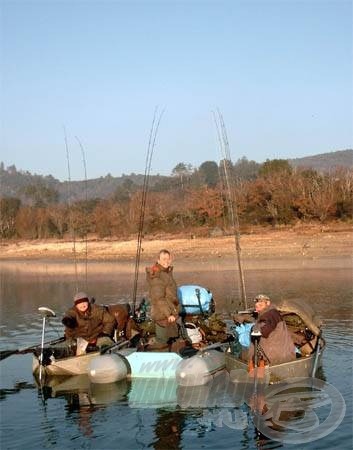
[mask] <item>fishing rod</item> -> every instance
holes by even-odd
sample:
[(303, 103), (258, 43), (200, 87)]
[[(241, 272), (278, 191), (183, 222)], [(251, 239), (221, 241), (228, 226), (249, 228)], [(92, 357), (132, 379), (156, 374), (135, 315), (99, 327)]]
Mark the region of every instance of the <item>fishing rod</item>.
[[(77, 140), (81, 150), (82, 160), (84, 169), (85, 181), (85, 203), (87, 209), (88, 199), (88, 192), (87, 171), (86, 160), (84, 148), (80, 140), (77, 136), (75, 136), (76, 140)], [(86, 212), (85, 217), (85, 289), (87, 292), (88, 278), (88, 240), (87, 236), (88, 232), (87, 213), (87, 210)]]
[(150, 130), (146, 156), (144, 177), (141, 201), (138, 231), (137, 245), (135, 263), (135, 273), (134, 278), (133, 293), (132, 297), (133, 301), (132, 314), (135, 315), (136, 305), (137, 289), (141, 251), (142, 239), (144, 223), (146, 202), (147, 195), (149, 184), (150, 172), (153, 152), (155, 147), (156, 139), (161, 119), (165, 110), (161, 111), (159, 115), (157, 120), (158, 107), (156, 107), (154, 113), (152, 124)]
[[(222, 164), (223, 172), (220, 167), (220, 177), (222, 181), (221, 185), (223, 190), (225, 191), (225, 200), (228, 213), (227, 217), (230, 223), (233, 228), (233, 235), (234, 233), (235, 223), (234, 216), (234, 212), (232, 202), (232, 198), (231, 194), (230, 189), (229, 177), (226, 177), (227, 173), (227, 163), (226, 158), (224, 154), (225, 152), (224, 147), (224, 143), (221, 138), (221, 134), (220, 132), (219, 125), (214, 112), (213, 111), (213, 115), (216, 127), (217, 135), (219, 143), (221, 156), (222, 160)], [(233, 303), (233, 298), (230, 302)], [(223, 200), (224, 202), (224, 197)], [(229, 216), (230, 213), (230, 218)]]
[(70, 189), (71, 185), (71, 176), (70, 163), (68, 143), (67, 138), (66, 129), (67, 128), (63, 127), (64, 131), (64, 133), (66, 153), (68, 172), (68, 182), (67, 187), (68, 185), (67, 192), (68, 197), (69, 219), (69, 224), (70, 226), (73, 243), (74, 262), (75, 272), (76, 294), (78, 291), (78, 271), (77, 264), (76, 243), (76, 239), (75, 232), (73, 224), (72, 215), (72, 208), (70, 195), (71, 195)]
[(227, 198), (227, 206), (230, 213), (231, 222), (235, 239), (235, 243), (238, 267), (241, 292), (241, 296), (244, 308), (248, 309), (243, 268), (242, 267), (240, 237), (240, 229), (237, 202), (235, 195), (235, 188), (233, 179), (235, 178), (229, 176), (228, 169), (228, 162), (231, 163), (231, 160), (229, 144), (226, 128), (221, 112), (217, 108), (218, 120), (214, 111), (213, 115), (216, 127), (222, 157), (224, 176), (228, 195)]

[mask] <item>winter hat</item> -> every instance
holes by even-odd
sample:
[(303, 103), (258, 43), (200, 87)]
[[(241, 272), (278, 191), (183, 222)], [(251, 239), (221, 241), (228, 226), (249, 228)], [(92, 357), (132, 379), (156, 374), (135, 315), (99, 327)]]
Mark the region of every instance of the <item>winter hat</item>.
[(267, 295), (261, 294), (260, 294), (255, 297), (254, 302), (261, 302), (270, 301), (270, 299)]
[(78, 292), (74, 297), (74, 304), (76, 305), (83, 302), (89, 302), (89, 300), (88, 295), (84, 292)]

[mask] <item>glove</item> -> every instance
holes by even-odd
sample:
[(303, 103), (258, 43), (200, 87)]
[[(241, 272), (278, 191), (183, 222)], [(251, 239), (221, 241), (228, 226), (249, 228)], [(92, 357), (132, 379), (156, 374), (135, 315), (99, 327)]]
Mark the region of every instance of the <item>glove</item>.
[(261, 335), (261, 328), (258, 323), (255, 323), (251, 330), (251, 333), (257, 335)]
[(78, 325), (76, 318), (68, 316), (67, 316), (62, 319), (62, 321), (63, 325), (68, 328), (71, 329), (73, 329), (77, 327)]
[(252, 327), (250, 335), (251, 341), (253, 343), (255, 343), (256, 340), (258, 343), (262, 335), (260, 329), (257, 325), (257, 324)]

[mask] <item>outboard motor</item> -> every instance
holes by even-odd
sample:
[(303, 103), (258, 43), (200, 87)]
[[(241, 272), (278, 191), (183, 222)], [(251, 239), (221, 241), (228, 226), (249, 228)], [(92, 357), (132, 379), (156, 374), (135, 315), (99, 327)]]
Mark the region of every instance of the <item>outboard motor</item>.
[(212, 293), (207, 289), (203, 287), (196, 285), (185, 285), (178, 287), (177, 292), (179, 303), (182, 309), (182, 313), (190, 315), (207, 315), (212, 314), (215, 310), (215, 304)]

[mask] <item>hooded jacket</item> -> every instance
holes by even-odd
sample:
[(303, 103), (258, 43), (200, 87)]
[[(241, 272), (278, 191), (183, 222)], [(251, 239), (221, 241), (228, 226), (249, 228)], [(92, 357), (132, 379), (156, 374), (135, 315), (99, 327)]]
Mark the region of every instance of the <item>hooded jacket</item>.
[(93, 304), (89, 304), (89, 307), (87, 311), (83, 313), (76, 308), (74, 306), (67, 311), (63, 319), (63, 323), (73, 323), (70, 327), (66, 326), (65, 331), (65, 338), (76, 338), (80, 337), (90, 342), (95, 341), (98, 336), (106, 335), (111, 337), (113, 333), (116, 323), (115, 319), (107, 310), (104, 306)]
[[(288, 329), (279, 312), (273, 305), (270, 305), (259, 314), (253, 329), (261, 332), (262, 336), (259, 342), (260, 346), (263, 351), (265, 359), (268, 358), (270, 365), (273, 365), (295, 360), (295, 347)], [(254, 346), (252, 343), (250, 350), (250, 357), (252, 358), (254, 354)]]
[(177, 295), (177, 287), (173, 275), (173, 268), (171, 267), (165, 268), (157, 263), (155, 265), (146, 269), (146, 276), (149, 289), (149, 294), (151, 302), (151, 318), (158, 324), (162, 326), (167, 326), (168, 322), (167, 320), (169, 316), (174, 315), (176, 319), (178, 316), (179, 305)]

